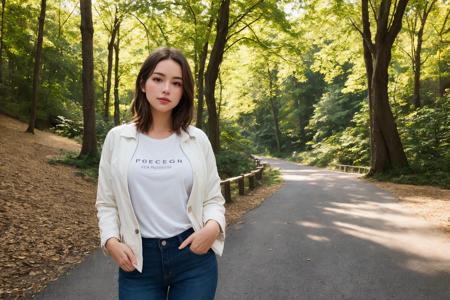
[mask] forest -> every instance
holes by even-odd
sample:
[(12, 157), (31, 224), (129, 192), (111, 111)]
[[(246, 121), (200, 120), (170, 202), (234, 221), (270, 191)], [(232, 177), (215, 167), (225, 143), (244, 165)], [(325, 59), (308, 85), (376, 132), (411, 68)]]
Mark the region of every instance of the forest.
[(129, 107), (132, 99), (136, 76), (141, 64), (152, 50), (164, 46), (180, 48), (188, 58), (195, 78), (195, 116), (193, 124), (207, 132), (215, 153), (222, 177), (237, 175), (252, 167), (251, 154), (271, 155), (319, 166), (342, 164), (371, 167), (368, 175), (395, 181), (450, 187), (450, 3), (446, 0), (360, 0), (312, 0), (284, 1), (262, 0), (181, 0), (163, 1), (141, 0), (132, 1), (82, 0), (2, 0), (0, 27), (0, 112), (30, 123), (27, 131), (33, 132), (34, 128), (49, 129), (65, 136), (79, 140), (83, 147), (77, 159), (98, 159), (104, 137), (110, 128), (131, 120)]

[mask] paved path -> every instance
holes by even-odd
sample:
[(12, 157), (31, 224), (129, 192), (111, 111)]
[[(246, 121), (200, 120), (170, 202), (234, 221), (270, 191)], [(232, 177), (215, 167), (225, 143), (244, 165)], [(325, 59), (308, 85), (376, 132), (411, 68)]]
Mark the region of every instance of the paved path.
[[(249, 213), (239, 222), (228, 229), (224, 255), (219, 260), (219, 285), (216, 300), (251, 299), (265, 300), (280, 299), (412, 299), (437, 300), (450, 299), (450, 237), (431, 227), (399, 203), (389, 194), (364, 181), (357, 179), (355, 175), (340, 173), (274, 160), (267, 160), (273, 165), (281, 168), (285, 182), (282, 188), (259, 207)], [(35, 299), (117, 299), (116, 269), (110, 260), (97, 251), (78, 267), (51, 285)]]

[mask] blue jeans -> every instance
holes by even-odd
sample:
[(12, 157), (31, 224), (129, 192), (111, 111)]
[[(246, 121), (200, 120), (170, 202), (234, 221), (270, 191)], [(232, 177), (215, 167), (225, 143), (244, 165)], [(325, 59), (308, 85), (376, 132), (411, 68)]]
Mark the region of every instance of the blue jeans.
[(189, 229), (174, 237), (165, 239), (147, 238), (142, 238), (143, 246), (143, 273), (136, 270), (130, 272), (126, 272), (119, 268), (119, 300), (183, 300), (210, 300), (214, 299), (218, 279), (217, 262), (215, 254), (211, 248), (206, 254), (198, 255), (191, 251), (189, 245), (180, 251), (178, 247), (188, 236), (194, 232), (193, 229)]

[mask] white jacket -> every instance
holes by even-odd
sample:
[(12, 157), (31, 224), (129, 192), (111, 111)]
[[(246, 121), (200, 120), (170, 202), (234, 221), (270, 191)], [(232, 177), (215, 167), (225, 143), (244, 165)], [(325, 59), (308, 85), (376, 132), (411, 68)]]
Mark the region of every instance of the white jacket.
[[(133, 209), (128, 188), (127, 172), (129, 164), (137, 147), (137, 130), (135, 124), (131, 123), (112, 128), (108, 133), (103, 146), (99, 168), (98, 184), (96, 204), (100, 232), (101, 246), (105, 254), (109, 255), (104, 245), (109, 238), (116, 237), (129, 246), (134, 253), (137, 259), (136, 269), (141, 273), (143, 265), (142, 243), (139, 225)], [(222, 255), (224, 244), (225, 232), (224, 199), (221, 193), (220, 180), (213, 151), (208, 138), (203, 131), (193, 126), (189, 126), (187, 131), (181, 130), (181, 148), (191, 164), (193, 171), (193, 184), (187, 204), (187, 213), (195, 231), (201, 229), (208, 220), (212, 219), (218, 222), (221, 228), (221, 234), (211, 247), (217, 255)]]

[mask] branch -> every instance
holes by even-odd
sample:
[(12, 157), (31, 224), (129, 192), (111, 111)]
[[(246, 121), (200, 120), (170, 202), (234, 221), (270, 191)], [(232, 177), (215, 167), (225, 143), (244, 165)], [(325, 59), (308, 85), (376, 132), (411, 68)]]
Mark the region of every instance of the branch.
[(421, 60), (421, 64), (425, 64), (425, 63), (429, 58), (431, 55), (431, 54), (430, 52), (422, 62)]
[(413, 62), (414, 60), (413, 56), (409, 52), (405, 50), (401, 47), (397, 45), (398, 48), (403, 52), (408, 55), (409, 59), (410, 58)]
[(368, 8), (368, 1), (366, 0), (362, 0), (362, 12), (363, 32), (363, 40), (368, 50), (373, 54), (375, 53), (375, 48), (372, 42), (372, 38), (370, 28), (370, 24)]
[(371, 52), (374, 52), (374, 46), (371, 40), (368, 40), (365, 36), (363, 32), (356, 24), (354, 20), (351, 17), (347, 19), (351, 22), (351, 23), (354, 28), (360, 33), (363, 40), (367, 45)]
[[(391, 27), (393, 22), (393, 20), (395, 18), (391, 18), (391, 19), (387, 28), (388, 28), (388, 32)], [(394, 7), (393, 12), (395, 12), (397, 8), (398, 4), (398, 1), (395, 1), (394, 3)]]
[(391, 28), (388, 30), (387, 35), (386, 41), (387, 41), (389, 45), (392, 45), (401, 28), (402, 23), (402, 19), (405, 11), (408, 0), (399, 0), (397, 8), (394, 15), (394, 20), (393, 20)]
[(228, 50), (234, 45), (240, 41), (245, 39), (249, 39), (250, 38), (242, 37), (236, 40), (225, 48), (224, 51), (224, 53)]
[(388, 32), (387, 27), (391, 2), (390, 0), (382, 0), (382, 1), (379, 8), (379, 21), (377, 24), (377, 36), (386, 32)]
[(65, 19), (61, 25), (61, 29), (69, 19), (75, 10), (76, 9), (78, 8), (79, 4), (80, 3), (77, 3), (72, 10), (66, 19)]
[(262, 12), (257, 18), (248, 24), (245, 24), (245, 26), (239, 30), (229, 35), (228, 34), (227, 40), (228, 40), (233, 36), (241, 32), (248, 27), (260, 19), (263, 15)]
[[(107, 24), (106, 24), (102, 18), (100, 18), (100, 19), (104, 26), (106, 30), (110, 33), (111, 33), (112, 29), (109, 28)], [(100, 13), (95, 5), (93, 5), (95, 11), (97, 12), (98, 16), (101, 16), (101, 13)]]
[(370, 6), (374, 15), (374, 17), (377, 24), (378, 22), (378, 16), (376, 12), (376, 10), (371, 0), (369, 0)]
[(229, 25), (228, 29), (230, 30), (232, 27), (238, 23), (248, 14), (259, 4), (263, 2), (265, 0), (259, 0), (254, 4), (246, 11), (233, 22)]

